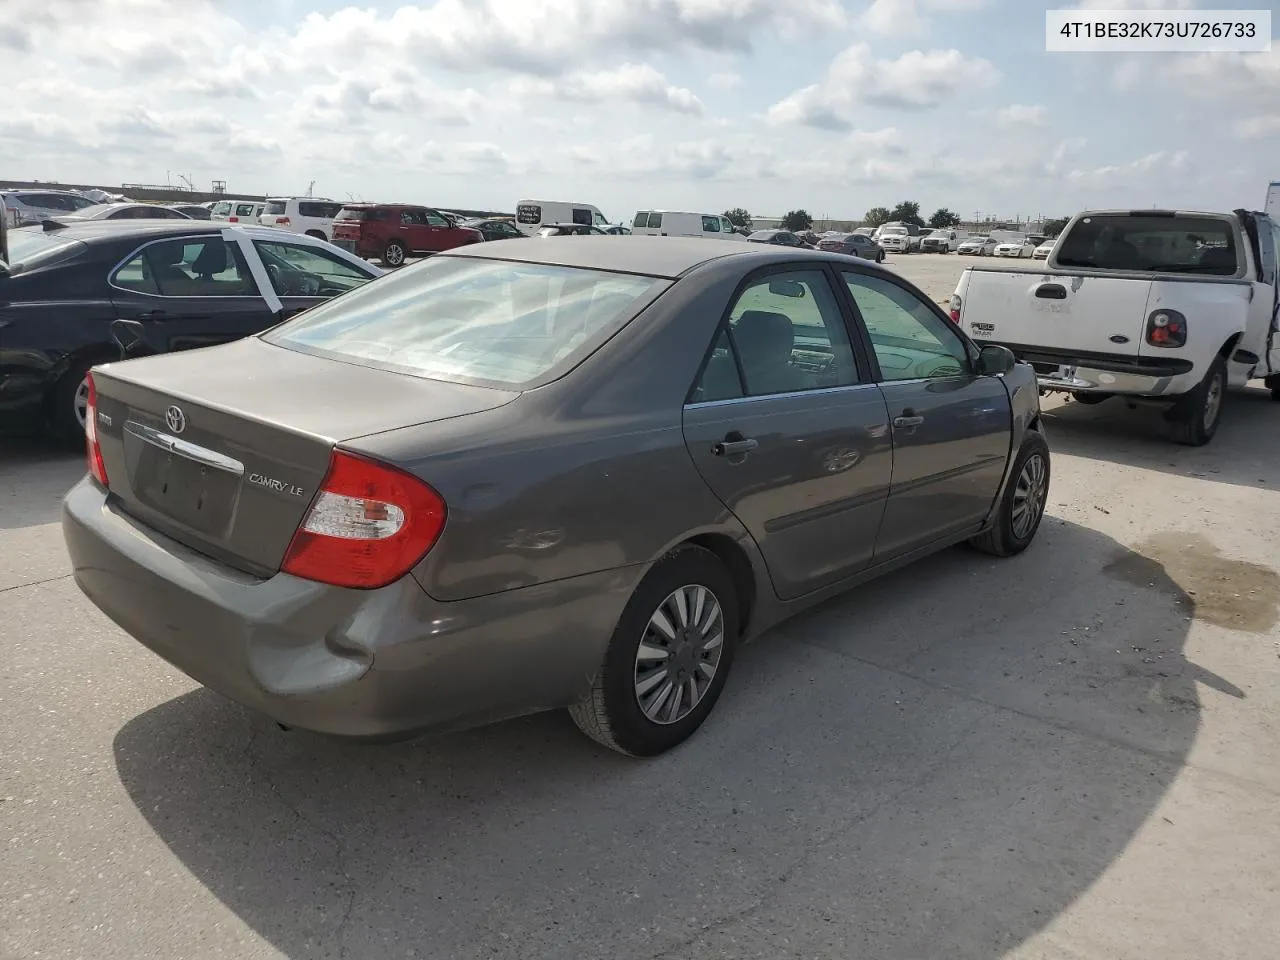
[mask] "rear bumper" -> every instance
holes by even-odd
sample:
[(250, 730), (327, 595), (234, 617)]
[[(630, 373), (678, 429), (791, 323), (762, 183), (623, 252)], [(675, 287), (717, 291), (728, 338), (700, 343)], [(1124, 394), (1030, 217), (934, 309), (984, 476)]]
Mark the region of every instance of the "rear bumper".
[(1185, 357), (1146, 357), (1078, 351), (1061, 351), (1027, 345), (1004, 343), (1018, 359), (1030, 364), (1035, 371), (1040, 389), (1060, 391), (1112, 393), (1151, 397), (1176, 396), (1193, 388), (1198, 381), (1193, 362)]
[(86, 477), (64, 498), (63, 530), (77, 584), (93, 603), (145, 646), (199, 682), (288, 726), (345, 736), (382, 737), (477, 724), (568, 705), (587, 691), (620, 614), (642, 570), (625, 568), (458, 602), (441, 603), (428, 596), (411, 575), (375, 592), (334, 588), (282, 574), (259, 581), (188, 549), (118, 512), (102, 489)]

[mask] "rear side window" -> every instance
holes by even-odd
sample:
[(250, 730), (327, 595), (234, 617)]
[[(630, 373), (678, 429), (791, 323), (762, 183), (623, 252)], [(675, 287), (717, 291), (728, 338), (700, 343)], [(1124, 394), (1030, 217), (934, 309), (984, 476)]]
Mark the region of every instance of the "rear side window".
[(529, 225), (535, 225), (541, 223), (542, 217), (542, 213), (540, 205), (532, 204), (522, 204), (517, 207), (516, 216), (517, 222)]
[(264, 212), (268, 215), (285, 215), (287, 207), (287, 200), (270, 200), (266, 203)]
[(1208, 218), (1115, 215), (1096, 215), (1080, 218), (1058, 244), (1055, 257), (1059, 266), (1098, 269), (1182, 273), (1232, 277), (1238, 271), (1238, 252), (1234, 228), (1230, 221)]
[(255, 210), (255, 205), (251, 203), (244, 203), (236, 205), (235, 214), (238, 217), (249, 217), (253, 215)]
[(444, 256), (364, 286), (272, 329), (264, 338), (280, 346), (360, 362), (426, 378), (510, 387), (524, 385), (572, 367), (617, 331), (638, 306), (670, 284), (657, 278), (551, 266)]

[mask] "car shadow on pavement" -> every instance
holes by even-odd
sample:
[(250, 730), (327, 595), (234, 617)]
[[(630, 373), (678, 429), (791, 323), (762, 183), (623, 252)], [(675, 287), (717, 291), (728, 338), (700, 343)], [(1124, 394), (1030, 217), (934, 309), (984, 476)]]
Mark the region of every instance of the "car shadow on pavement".
[(850, 956), (994, 960), (1035, 934), (1097, 881), (1150, 819), (1158, 826), (1162, 798), (1184, 763), (1199, 726), (1197, 681), (1243, 697), (1237, 688), (1185, 661), (1182, 650), (1196, 613), (1195, 598), (1155, 561), (1087, 528), (1047, 516), (1036, 545), (1018, 559), (998, 561), (960, 548), (923, 561), (783, 625), (742, 650), (719, 708), (695, 738), (664, 757), (642, 762), (613, 755), (580, 736), (562, 712), (397, 746), (367, 747), (278, 728), (203, 689), (165, 703), (129, 721), (113, 741), (118, 773), (134, 804), (178, 860), (246, 925), (288, 957), (735, 958)]
[(1280, 404), (1272, 401), (1267, 391), (1254, 387), (1229, 392), (1218, 431), (1211, 443), (1195, 449), (1172, 442), (1161, 410), (1149, 407), (1128, 408), (1123, 398), (1114, 397), (1096, 405), (1084, 405), (1074, 401), (1043, 400), (1047, 435), (1054, 452), (1111, 462), (1181, 476), (1188, 476), (1255, 488), (1280, 488), (1280, 446), (1271, 441), (1280, 431)]
[(8, 530), (56, 522), (60, 519), (62, 498), (69, 489), (84, 476), (86, 471), (85, 454), (72, 445), (34, 438), (0, 436), (0, 528)]

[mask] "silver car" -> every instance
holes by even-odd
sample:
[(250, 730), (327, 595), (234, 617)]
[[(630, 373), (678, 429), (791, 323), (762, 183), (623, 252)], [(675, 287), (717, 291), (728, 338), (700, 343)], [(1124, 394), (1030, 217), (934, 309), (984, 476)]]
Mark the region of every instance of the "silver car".
[(85, 196), (69, 191), (23, 189), (0, 192), (0, 213), (8, 225), (15, 227), (40, 223), (47, 219), (75, 214), (84, 209), (95, 205), (95, 201)]
[(989, 554), (1013, 556), (1032, 543), (1042, 516), (1051, 473), (1033, 371), (1000, 346), (978, 348), (916, 287), (871, 262), (823, 252), (709, 239), (586, 237), (560, 244), (531, 238), (456, 248), (331, 300), (261, 334), (231, 344), (98, 366), (92, 373), (87, 432), (89, 475), (65, 497), (63, 527), (77, 582), (90, 599), (138, 640), (200, 682), (287, 725), (352, 736), (387, 737), (565, 707), (595, 740), (630, 755), (656, 755), (688, 738), (716, 704), (740, 644), (823, 599), (935, 551), (966, 541)]

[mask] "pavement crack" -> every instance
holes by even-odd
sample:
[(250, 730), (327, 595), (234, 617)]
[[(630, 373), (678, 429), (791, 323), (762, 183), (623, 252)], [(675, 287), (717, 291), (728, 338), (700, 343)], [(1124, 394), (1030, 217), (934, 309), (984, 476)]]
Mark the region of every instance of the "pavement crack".
[(5, 587), (0, 587), (0, 593), (6, 593), (12, 591), (40, 585), (52, 583), (71, 578), (75, 575), (69, 573), (61, 575), (42, 579), (25, 583), (17, 584)]

